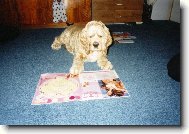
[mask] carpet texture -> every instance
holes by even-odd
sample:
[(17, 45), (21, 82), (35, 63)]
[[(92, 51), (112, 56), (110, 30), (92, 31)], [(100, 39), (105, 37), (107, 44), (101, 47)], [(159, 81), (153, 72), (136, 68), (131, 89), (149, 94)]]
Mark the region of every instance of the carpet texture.
[[(63, 73), (68, 72), (71, 65), (73, 56), (64, 49), (57, 51), (53, 51), (50, 46), (53, 41), (55, 36), (59, 35), (64, 29), (49, 29), (27, 30), (22, 31), (16, 39), (0, 45), (0, 124), (7, 125), (181, 125), (181, 92), (180, 83), (168, 76), (167, 64), (173, 56), (180, 52), (180, 24), (168, 21), (152, 21), (151, 23), (139, 25), (108, 25), (111, 31), (126, 31), (137, 37), (134, 44), (115, 44), (110, 47), (108, 56), (120, 78), (122, 80), (130, 94), (129, 98), (112, 99), (104, 100), (95, 100), (80, 102), (73, 102), (57, 104), (35, 106), (31, 104), (39, 78), (42, 73)], [(96, 63), (85, 63), (85, 70), (97, 70), (99, 69)]]

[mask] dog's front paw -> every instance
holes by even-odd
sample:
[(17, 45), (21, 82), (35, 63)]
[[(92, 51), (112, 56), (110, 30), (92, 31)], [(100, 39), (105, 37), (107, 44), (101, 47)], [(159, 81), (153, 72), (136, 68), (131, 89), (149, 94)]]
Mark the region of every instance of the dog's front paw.
[(106, 70), (110, 70), (114, 67), (113, 66), (110, 61), (107, 61), (107, 62), (99, 65), (101, 69)]
[(52, 49), (55, 50), (59, 50), (61, 47), (61, 45), (56, 43), (53, 43), (51, 46)]
[(70, 74), (74, 76), (77, 75), (79, 75), (84, 69), (84, 67), (83, 66), (77, 67), (79, 66), (72, 66), (70, 69)]

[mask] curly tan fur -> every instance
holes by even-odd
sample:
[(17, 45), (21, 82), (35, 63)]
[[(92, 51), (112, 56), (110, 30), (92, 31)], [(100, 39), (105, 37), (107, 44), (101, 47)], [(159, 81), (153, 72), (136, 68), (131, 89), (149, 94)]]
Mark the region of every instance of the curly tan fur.
[(74, 55), (73, 63), (71, 68), (70, 69), (70, 73), (74, 75), (76, 75), (80, 73), (84, 70), (84, 62), (88, 61), (89, 62), (95, 62), (97, 61), (98, 66), (102, 69), (108, 70), (113, 68), (112, 64), (111, 63), (107, 58), (107, 51), (108, 47), (112, 44), (112, 38), (110, 34), (109, 30), (102, 22), (98, 21), (90, 21), (92, 22), (88, 22), (85, 26), (74, 25), (70, 26), (64, 30), (64, 32), (59, 36), (55, 37), (55, 39), (52, 45), (51, 44), (52, 49), (57, 50), (61, 49), (61, 45), (65, 45), (64, 46), (68, 51)]

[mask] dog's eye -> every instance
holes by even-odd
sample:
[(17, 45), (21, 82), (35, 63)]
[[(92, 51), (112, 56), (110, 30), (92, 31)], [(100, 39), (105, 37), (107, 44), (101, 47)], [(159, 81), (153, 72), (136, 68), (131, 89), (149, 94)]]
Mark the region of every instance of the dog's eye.
[(93, 35), (88, 36), (91, 38), (95, 36)]
[(102, 38), (102, 35), (98, 35), (99, 38)]

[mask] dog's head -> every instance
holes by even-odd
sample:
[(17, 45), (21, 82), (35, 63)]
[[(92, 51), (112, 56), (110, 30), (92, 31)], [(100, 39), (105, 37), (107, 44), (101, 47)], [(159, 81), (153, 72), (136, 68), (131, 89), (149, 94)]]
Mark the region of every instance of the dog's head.
[(90, 21), (92, 22), (88, 22), (83, 30), (82, 30), (80, 38), (81, 41), (87, 51), (107, 51), (109, 45), (110, 46), (112, 43), (112, 38), (110, 34), (109, 30), (102, 22), (98, 21)]

